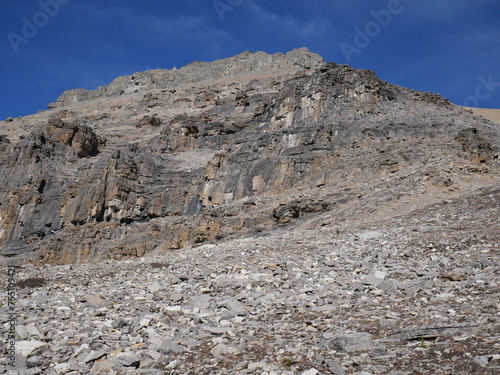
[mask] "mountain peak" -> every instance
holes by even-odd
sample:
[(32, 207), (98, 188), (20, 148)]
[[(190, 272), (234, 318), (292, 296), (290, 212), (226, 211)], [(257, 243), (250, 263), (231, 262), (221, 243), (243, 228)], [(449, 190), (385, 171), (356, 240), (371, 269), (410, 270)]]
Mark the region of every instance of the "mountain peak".
[(171, 89), (181, 85), (195, 83), (207, 80), (214, 80), (224, 78), (229, 78), (235, 75), (278, 71), (305, 70), (311, 71), (322, 66), (325, 62), (321, 56), (310, 51), (306, 48), (299, 48), (286, 53), (276, 53), (271, 55), (264, 52), (257, 52), (245, 51), (235, 56), (210, 62), (196, 61), (174, 70), (160, 69), (139, 72), (132, 75), (119, 77), (114, 80), (108, 85), (102, 86), (95, 90), (75, 89), (66, 91), (53, 103), (49, 104), (49, 109), (62, 107), (106, 96), (115, 96), (156, 89)]

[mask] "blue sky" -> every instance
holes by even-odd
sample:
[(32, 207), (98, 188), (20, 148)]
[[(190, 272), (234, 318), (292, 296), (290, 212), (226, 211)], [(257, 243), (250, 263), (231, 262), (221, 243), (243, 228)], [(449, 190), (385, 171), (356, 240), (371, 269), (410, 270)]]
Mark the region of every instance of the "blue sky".
[(0, 94), (0, 119), (32, 114), (44, 109), (66, 89), (79, 88), (95, 89), (119, 76), (150, 69), (179, 67), (195, 60), (209, 61), (232, 56), (244, 51), (286, 52), (294, 48), (307, 47), (329, 61), (375, 71), (379, 77), (389, 82), (419, 90), (438, 92), (455, 103), (490, 108), (500, 108), (500, 0), (490, 0), (199, 0), (3, 0), (0, 6), (0, 76), (2, 83)]

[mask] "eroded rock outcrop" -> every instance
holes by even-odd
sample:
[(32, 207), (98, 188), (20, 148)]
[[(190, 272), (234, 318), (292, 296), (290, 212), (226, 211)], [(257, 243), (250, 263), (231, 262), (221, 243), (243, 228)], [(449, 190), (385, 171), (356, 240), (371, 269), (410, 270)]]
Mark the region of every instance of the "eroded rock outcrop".
[(435, 94), (418, 92), (383, 82), (371, 72), (325, 62), (318, 56), (303, 49), (277, 55), (243, 53), (233, 58), (210, 63), (195, 63), (175, 71), (152, 71), (118, 79), (105, 88), (85, 93), (66, 92), (45, 116), (44, 123), (32, 123), (33, 133), (16, 143), (9, 142), (10, 134), (0, 142), (1, 174), (0, 237), (4, 256), (29, 255), (34, 262), (66, 263), (137, 257), (153, 251), (164, 251), (221, 239), (255, 234), (299, 223), (320, 213), (331, 212), (336, 221), (377, 219), (377, 215), (394, 215), (498, 182), (498, 159), (499, 131), (497, 126), (457, 107)]
[(80, 125), (66, 121), (66, 112), (63, 111), (50, 118), (46, 127), (45, 130), (47, 134), (58, 142), (71, 147), (75, 152), (78, 157), (86, 157), (98, 155), (98, 146), (99, 142), (98, 138), (91, 128), (85, 125)]

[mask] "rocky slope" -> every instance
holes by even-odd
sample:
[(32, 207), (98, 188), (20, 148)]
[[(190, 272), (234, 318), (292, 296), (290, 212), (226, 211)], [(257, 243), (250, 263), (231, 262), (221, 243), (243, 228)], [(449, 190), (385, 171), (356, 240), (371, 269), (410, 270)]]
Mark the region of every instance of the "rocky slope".
[[(497, 374), (500, 369), (499, 322), (498, 244), (500, 240), (500, 225), (490, 219), (498, 217), (500, 189), (490, 188), (369, 226), (331, 225), (332, 214), (326, 213), (316, 217), (318, 226), (312, 229), (276, 230), (268, 235), (235, 240), (128, 261), (110, 261), (72, 266), (26, 266), (16, 269), (18, 299), (16, 305), (19, 320), (16, 330), (18, 337), (16, 370), (11, 374), (255, 374), (278, 375), (356, 374), (360, 375), (449, 374)], [(0, 311), (1, 320), (6, 322), (8, 309), (5, 305)]]
[(334, 212), (337, 221), (376, 218), (417, 208), (498, 182), (498, 126), (457, 107), (435, 94), (416, 92), (381, 81), (372, 72), (324, 62), (320, 57), (302, 48), (286, 54), (244, 53), (235, 57), (211, 63), (194, 63), (176, 71), (156, 70), (119, 78), (96, 91), (80, 90), (66, 92), (45, 112), (1, 124), (0, 235), (3, 257), (23, 256), (24, 261), (58, 264), (132, 258), (152, 252), (180, 248), (217, 240), (252, 235), (295, 223), (320, 212)]

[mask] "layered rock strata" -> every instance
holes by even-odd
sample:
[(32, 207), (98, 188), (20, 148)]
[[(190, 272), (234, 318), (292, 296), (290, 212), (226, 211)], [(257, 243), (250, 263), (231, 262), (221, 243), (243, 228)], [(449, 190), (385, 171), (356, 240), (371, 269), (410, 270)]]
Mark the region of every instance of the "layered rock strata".
[(499, 183), (499, 130), (497, 125), (456, 106), (436, 94), (417, 92), (382, 81), (372, 72), (324, 62), (321, 57), (302, 48), (286, 54), (244, 53), (235, 57), (211, 63), (194, 63), (175, 71), (156, 70), (119, 78), (107, 86), (94, 91), (82, 90), (65, 92), (47, 112), (1, 124), (0, 151), (0, 238), (4, 260), (22, 257), (22, 261), (53, 264), (97, 262), (107, 259), (124, 259), (226, 239), (262, 234), (280, 227), (292, 228), (325, 212), (331, 213), (334, 223), (373, 221), (414, 210)]

